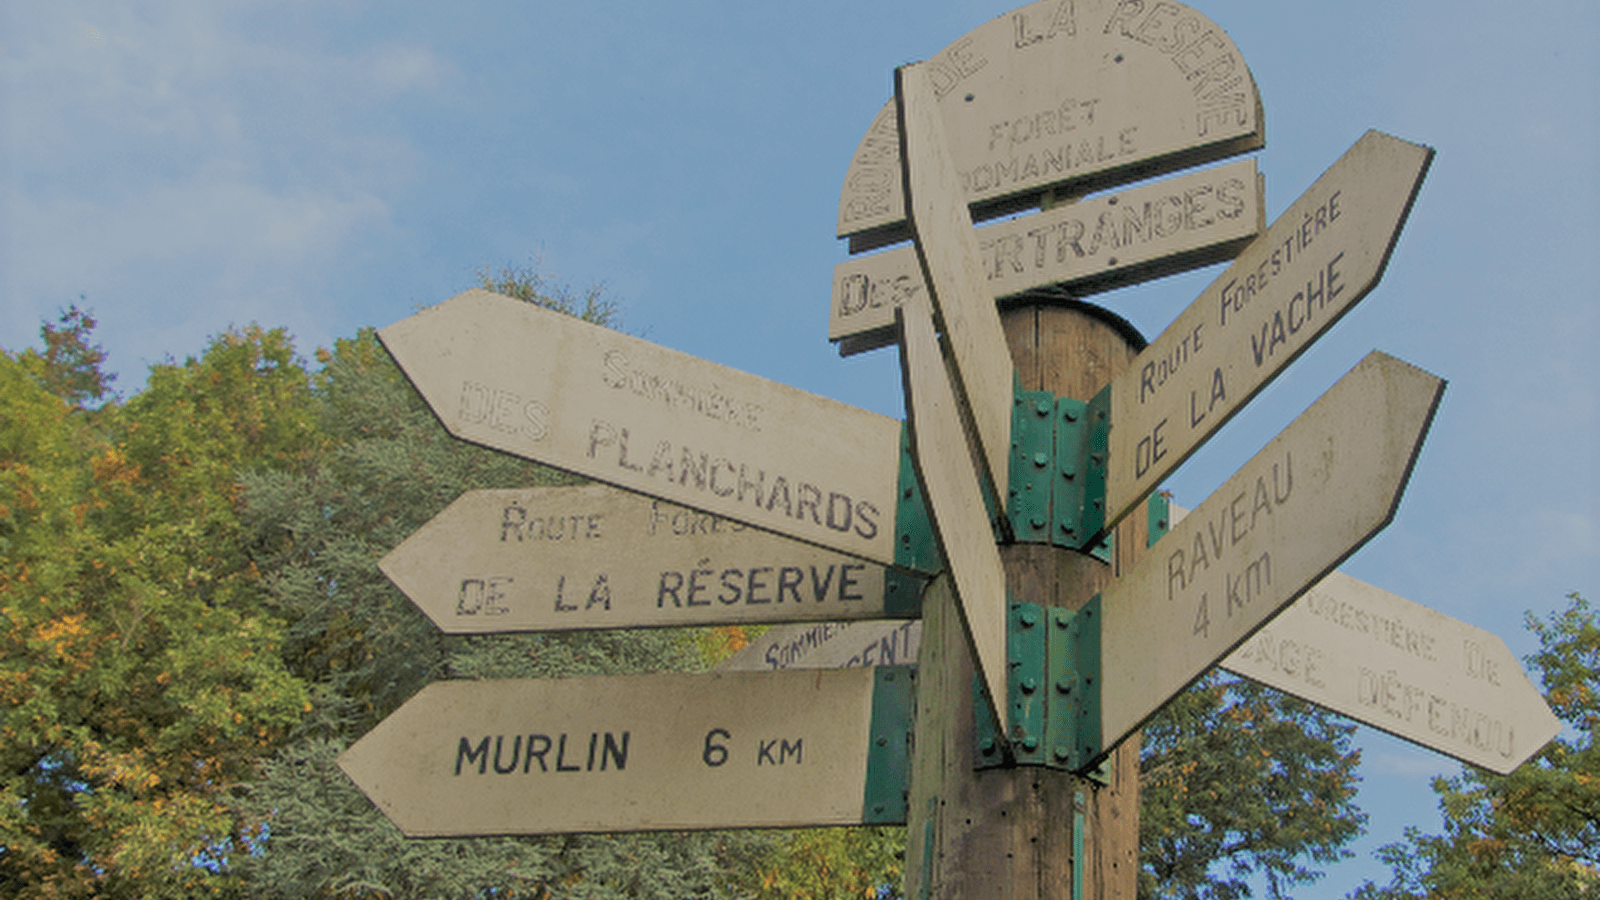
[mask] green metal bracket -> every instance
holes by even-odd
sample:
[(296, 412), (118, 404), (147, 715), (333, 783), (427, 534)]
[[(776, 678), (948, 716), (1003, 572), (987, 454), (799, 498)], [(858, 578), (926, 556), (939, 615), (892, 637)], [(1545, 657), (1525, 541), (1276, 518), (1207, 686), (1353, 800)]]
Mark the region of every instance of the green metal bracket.
[(1041, 680), (1047, 663), (1047, 628), (1043, 609), (1038, 604), (1025, 602), (1010, 604), (1008, 623), (1008, 699), (1011, 715), (1011, 744), (1015, 765), (1041, 765), (1045, 757), (1044, 738), (1047, 721), (1047, 693)]
[(898, 474), (897, 508), (895, 512), (895, 565), (899, 568), (929, 575), (937, 574), (943, 567), (928, 511), (917, 481), (911, 451), (909, 427), (902, 423), (900, 464)]
[(907, 820), (907, 803), (914, 704), (915, 666), (883, 666), (874, 668), (875, 674), (862, 820), (864, 824), (904, 824)]
[(1110, 560), (1110, 544), (1104, 541), (1088, 545), (1104, 527), (1105, 450), (1109, 432), (1102, 402), (1098, 412), (1094, 404), (1042, 392), (1022, 391), (1019, 385), (1014, 391), (1011, 451), (1007, 516), (1017, 542), (1044, 543), (1089, 552), (1103, 560)]
[(1052, 544), (1076, 549), (1080, 547), (1085, 536), (1082, 530), (1085, 480), (1086, 412), (1085, 403), (1069, 398), (1056, 398), (1056, 432), (1054, 442), (1055, 468), (1056, 476), (1053, 490), (1055, 527), (1052, 536)]
[(1171, 529), (1171, 516), (1170, 501), (1162, 492), (1158, 491), (1151, 494), (1147, 501), (1147, 547), (1152, 546)]
[(1086, 477), (1083, 527), (1086, 537), (1097, 534), (1106, 528), (1106, 482), (1110, 424), (1109, 420), (1110, 386), (1106, 385), (1087, 405), (1088, 428)]
[[(1028, 603), (1011, 603), (1008, 621), (1008, 704), (1011, 714), (1011, 740), (1002, 742), (987, 723), (987, 716), (976, 715), (976, 769), (1019, 765), (1081, 771), (1100, 754), (1100, 601), (1098, 595), (1078, 612)], [(983, 703), (980, 684), (974, 679), (974, 704)]]
[(1009, 474), (1009, 496), (1007, 512), (1015, 539), (1022, 542), (1042, 543), (1051, 541), (1051, 515), (1057, 454), (1055, 444), (1056, 397), (1048, 392), (1031, 392), (1015, 390), (1012, 414)]
[(922, 599), (927, 580), (920, 576), (889, 567), (885, 572), (884, 616), (890, 619), (913, 619), (921, 617)]
[(1052, 700), (1059, 698), (1057, 715), (1051, 717), (1057, 729), (1052, 732), (1052, 765), (1075, 771), (1085, 770), (1101, 753), (1102, 737), (1100, 732), (1101, 714), (1101, 600), (1098, 594), (1074, 613), (1069, 613), (1051, 628), (1051, 658), (1055, 665)]

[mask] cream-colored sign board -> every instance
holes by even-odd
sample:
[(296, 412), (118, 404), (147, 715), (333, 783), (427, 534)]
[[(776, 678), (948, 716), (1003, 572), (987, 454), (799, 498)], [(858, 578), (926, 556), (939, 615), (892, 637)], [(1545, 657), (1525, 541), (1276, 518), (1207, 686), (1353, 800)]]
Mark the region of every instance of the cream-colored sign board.
[(885, 567), (757, 529), (738, 522), (605, 485), (468, 491), (379, 562), (383, 573), (447, 634), (885, 618)]
[(1171, 698), (1329, 572), (1390, 521), (1443, 389), (1443, 380), (1376, 351), (1345, 376), (1147, 553), (1126, 576), (1118, 578), (1102, 593), (1102, 747), (1114, 747)]
[(1167, 328), (1109, 385), (1110, 441), (1107, 468), (1107, 528), (1127, 513), (1250, 399), (1375, 286), (1391, 254), (1433, 156), (1432, 149), (1370, 130), (1274, 222)]
[(443, 681), (426, 687), (339, 757), (340, 767), (405, 834), (413, 837), (803, 826), (862, 822), (874, 682), (872, 669), (799, 672), (667, 673), (633, 676), (493, 681)]
[[(977, 229), (979, 261), (989, 297), (1000, 298), (1047, 285), (1064, 285), (1081, 295), (1231, 259), (1264, 227), (1264, 203), (1255, 160), (1246, 160), (1056, 207), (1034, 215), (996, 221)], [(828, 339), (841, 342), (845, 354), (893, 342), (894, 310), (906, 297), (921, 292), (924, 284), (913, 247), (900, 246), (877, 253), (854, 256), (834, 268)]]
[(954, 590), (960, 616), (971, 645), (980, 680), (999, 734), (1010, 734), (1006, 684), (1007, 666), (1005, 625), (1007, 601), (1005, 574), (979, 485), (977, 465), (971, 455), (944, 360), (926, 304), (913, 302), (900, 309), (902, 374), (915, 469), (943, 561)]
[(900, 422), (490, 292), (475, 289), (383, 329), (378, 336), (447, 429), (455, 436), (571, 472), (883, 564), (893, 564)]
[(980, 269), (977, 240), (946, 145), (947, 140), (934, 99), (934, 89), (927, 63), (902, 68), (896, 73), (897, 99), (901, 106), (908, 191), (916, 250), (932, 307), (949, 344), (951, 366), (964, 412), (973, 424), (982, 474), (994, 496), (1004, 496), (1008, 483), (1014, 367), (998, 315)]
[(917, 664), (923, 625), (920, 620), (780, 624), (772, 627), (716, 667), (721, 671), (771, 671), (789, 669), (846, 668)]
[[(1016, 9), (972, 30), (928, 60), (954, 164), (975, 219), (1034, 205), (1042, 192), (1057, 188), (1076, 195), (1260, 148), (1264, 133), (1259, 93), (1241, 54), (1222, 29), (1194, 9), (1175, 2), (1130, 3), (1117, 0), (1045, 0)], [(892, 100), (876, 117), (851, 159), (841, 195), (837, 232), (860, 250), (906, 238), (896, 114)]]
[(1222, 661), (1222, 667), (1462, 761), (1502, 774), (1511, 772), (1560, 732), (1562, 725), (1499, 637), (1343, 574), (1334, 571)]

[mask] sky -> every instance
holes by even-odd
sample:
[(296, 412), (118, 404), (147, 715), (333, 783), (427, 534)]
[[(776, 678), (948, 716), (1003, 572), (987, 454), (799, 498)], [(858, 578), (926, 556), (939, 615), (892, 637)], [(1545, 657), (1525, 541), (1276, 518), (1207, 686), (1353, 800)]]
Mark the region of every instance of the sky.
[[(72, 302), (92, 308), (119, 388), (137, 391), (147, 365), (201, 353), (212, 335), (253, 322), (289, 330), (303, 355), (366, 326), (382, 327), (474, 285), (479, 267), (528, 266), (579, 291), (598, 285), (621, 306), (625, 329), (667, 346), (886, 414), (902, 415), (894, 350), (841, 359), (825, 338), (831, 269), (848, 255), (833, 231), (846, 162), (892, 88), (893, 67), (926, 58), (1013, 5), (979, 0), (685, 2), (241, 2), (56, 2), (0, 6), (0, 348), (37, 346), (39, 323)], [(1374, 347), (1450, 380), (1395, 522), (1342, 567), (1345, 572), (1502, 636), (1519, 657), (1535, 649), (1521, 617), (1560, 609), (1570, 591), (1599, 595), (1600, 525), (1596, 517), (1600, 159), (1600, 4), (1555, 0), (1532, 10), (1482, 0), (1318, 3), (1200, 0), (1192, 5), (1226, 30), (1250, 66), (1265, 105), (1266, 147), (1257, 154), (1272, 219), (1370, 127), (1439, 151), (1380, 286), (1168, 481), (1179, 502), (1191, 508)], [(1387, 873), (1370, 855), (1410, 825), (1439, 828), (1428, 777), (1459, 770), (1447, 759), (1363, 728), (1362, 805), (1372, 818), (1353, 858), (1295, 897), (1332, 898)], [(1221, 270), (1214, 268), (1092, 298), (1154, 337)]]

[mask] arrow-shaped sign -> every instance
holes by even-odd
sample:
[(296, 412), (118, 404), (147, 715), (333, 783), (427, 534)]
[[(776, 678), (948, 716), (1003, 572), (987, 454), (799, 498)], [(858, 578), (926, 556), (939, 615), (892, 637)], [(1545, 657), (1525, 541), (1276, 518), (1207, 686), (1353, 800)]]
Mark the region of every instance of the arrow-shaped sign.
[(1111, 749), (1171, 698), (1329, 572), (1390, 521), (1443, 390), (1443, 380), (1375, 351), (1329, 390), (1099, 597), (1103, 670), (1100, 698), (1100, 748)]
[(1103, 391), (1111, 425), (1106, 477), (1106, 528), (1111, 527), (1375, 285), (1384, 270), (1434, 153), (1432, 149), (1370, 130), (1257, 239)]
[(901, 427), (895, 420), (583, 322), (577, 318), (476, 289), (382, 329), (378, 337), (444, 425), (455, 437), (886, 565), (895, 564), (895, 525)]
[(407, 836), (487, 835), (904, 823), (912, 671), (906, 667), (817, 671), (709, 673), (500, 681), (444, 681), (426, 687), (340, 756), (340, 767)]
[(910, 212), (915, 249), (934, 314), (941, 323), (950, 348), (951, 367), (961, 408), (972, 422), (983, 479), (992, 497), (1004, 498), (1008, 483), (1013, 375), (1014, 369), (1000, 321), (980, 268), (977, 240), (957, 172), (946, 150), (947, 139), (936, 103), (928, 62), (896, 69), (896, 97), (900, 112), (907, 208)]
[(896, 312), (900, 321), (903, 380), (915, 470), (939, 549), (956, 597), (959, 616), (966, 631), (997, 734), (1009, 735), (1009, 712), (1006, 699), (1006, 577), (979, 485), (979, 478), (929, 311), (924, 303), (911, 302)]
[(1462, 761), (1507, 775), (1561, 731), (1562, 725), (1499, 637), (1343, 574), (1334, 571), (1222, 661), (1222, 667)]
[(604, 485), (473, 491), (464, 494), (380, 561), (380, 569), (446, 634), (890, 618), (917, 615), (915, 584), (886, 578), (885, 567), (757, 529), (745, 524)]

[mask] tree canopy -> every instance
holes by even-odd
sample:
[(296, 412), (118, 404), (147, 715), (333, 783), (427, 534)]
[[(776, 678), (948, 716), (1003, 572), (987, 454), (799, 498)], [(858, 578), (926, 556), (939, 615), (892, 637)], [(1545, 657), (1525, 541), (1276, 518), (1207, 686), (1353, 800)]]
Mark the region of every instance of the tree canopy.
[[(279, 656), (281, 626), (269, 609), (253, 562), (243, 550), (236, 504), (240, 472), (293, 469), (316, 450), (305, 375), (282, 333), (254, 328), (221, 335), (199, 359), (153, 367), (148, 387), (133, 400), (88, 414), (79, 403), (103, 383), (94, 354), (0, 355), (0, 690), (0, 882), (14, 895), (103, 897), (222, 893), (231, 887), (203, 858), (248, 839), (248, 826), (231, 813), (225, 796), (306, 711), (306, 692)], [(86, 346), (91, 317), (65, 317), (68, 335), (55, 346)]]

